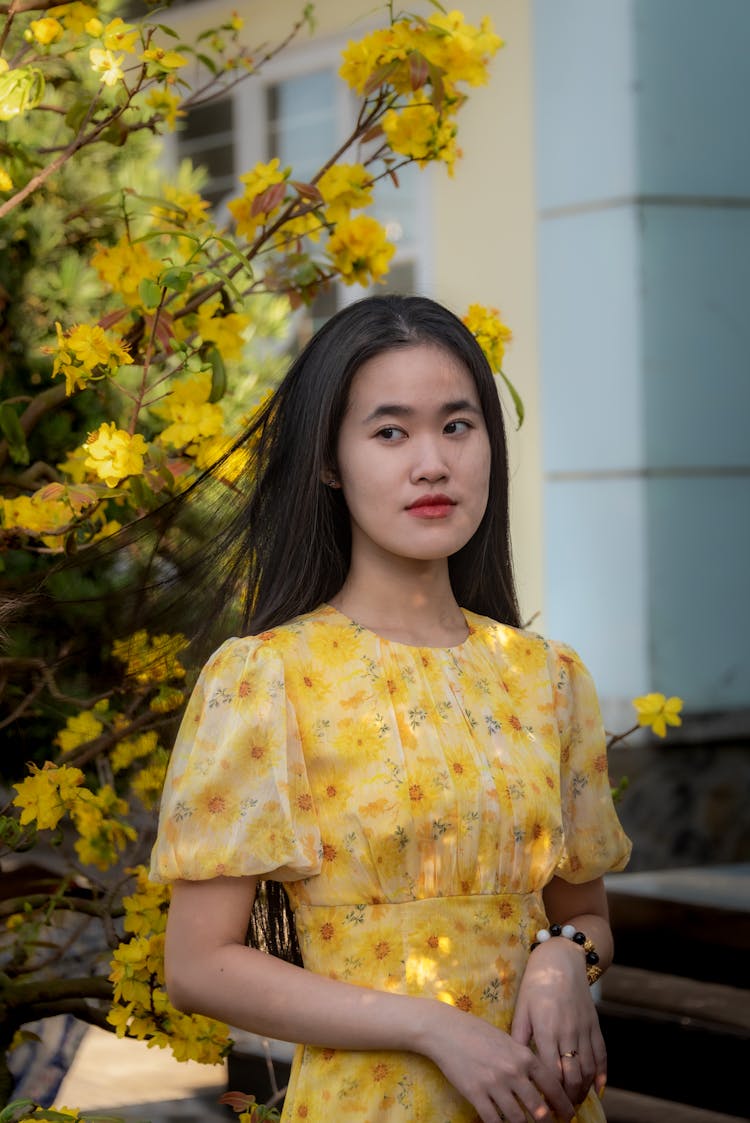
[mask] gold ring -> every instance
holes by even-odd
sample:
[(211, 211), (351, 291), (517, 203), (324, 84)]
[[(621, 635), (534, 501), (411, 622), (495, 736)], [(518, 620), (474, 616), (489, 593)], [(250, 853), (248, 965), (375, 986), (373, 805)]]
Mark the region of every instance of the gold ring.
[(578, 1051), (574, 1049), (573, 1050), (567, 1051), (560, 1054), (561, 1058), (573, 1058), (578, 1055)]

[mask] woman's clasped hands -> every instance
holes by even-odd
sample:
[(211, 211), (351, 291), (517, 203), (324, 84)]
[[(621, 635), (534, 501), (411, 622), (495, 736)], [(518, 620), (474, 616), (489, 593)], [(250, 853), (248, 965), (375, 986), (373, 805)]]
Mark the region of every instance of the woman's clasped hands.
[(575, 1109), (556, 1065), (547, 1063), (530, 1047), (480, 1018), (442, 1003), (436, 1003), (426, 1024), (420, 1050), (438, 1066), (451, 1084), (471, 1103), (483, 1123), (498, 1123), (498, 1118), (513, 1123), (528, 1123), (529, 1118), (538, 1123), (571, 1123), (575, 1115)]

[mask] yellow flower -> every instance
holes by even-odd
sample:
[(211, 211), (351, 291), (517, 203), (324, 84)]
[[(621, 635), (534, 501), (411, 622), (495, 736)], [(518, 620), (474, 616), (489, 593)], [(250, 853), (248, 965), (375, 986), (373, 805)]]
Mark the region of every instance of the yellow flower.
[(131, 435), (126, 431), (118, 428), (114, 422), (104, 423), (87, 437), (85, 444), (88, 453), (85, 463), (92, 471), (110, 487), (114, 487), (123, 479), (130, 475), (142, 473), (144, 465), (144, 457), (148, 450), (145, 440), (140, 434)]
[(240, 313), (214, 314), (220, 310), (221, 303), (220, 298), (204, 303), (198, 311), (196, 319), (197, 332), (205, 341), (214, 343), (224, 359), (242, 359), (245, 342), (244, 334), (250, 325), (250, 316)]
[(182, 190), (173, 184), (165, 184), (163, 188), (163, 200), (155, 204), (152, 212), (157, 220), (162, 222), (168, 221), (182, 228), (189, 226), (199, 225), (206, 221), (210, 205), (209, 201), (202, 198), (198, 193)]
[(633, 699), (633, 704), (637, 713), (639, 725), (651, 727), (654, 733), (661, 738), (666, 736), (667, 726), (680, 726), (683, 722), (679, 715), (684, 703), (678, 696), (673, 696), (667, 699), (663, 693), (654, 692)]
[(502, 368), (505, 346), (512, 338), (512, 331), (502, 322), (499, 310), (475, 303), (470, 305), (463, 320), (464, 323), (476, 338), (482, 348), (493, 371), (499, 372)]
[(149, 636), (145, 629), (134, 633), (125, 640), (116, 640), (113, 645), (113, 656), (126, 665), (126, 676), (135, 678), (140, 685), (157, 685), (173, 679), (181, 679), (185, 677), (185, 670), (178, 658), (179, 653), (187, 647), (189, 641), (180, 633)]
[(211, 372), (202, 371), (175, 382), (168, 396), (157, 406), (153, 406), (153, 413), (171, 423), (159, 435), (159, 441), (177, 448), (185, 448), (189, 452), (195, 451), (202, 440), (213, 437), (222, 432), (224, 421), (220, 404), (209, 402), (212, 384)]
[(6, 170), (0, 167), (0, 191), (7, 192), (12, 190), (14, 186), (13, 180)]
[(280, 159), (274, 158), (267, 164), (259, 163), (249, 172), (239, 177), (245, 187), (243, 196), (228, 203), (228, 208), (236, 220), (238, 236), (251, 238), (258, 227), (266, 223), (269, 217), (279, 209), (285, 195), (283, 186), (290, 172), (290, 168), (280, 169)]
[(132, 52), (135, 44), (140, 38), (140, 31), (133, 26), (125, 23), (120, 17), (116, 17), (108, 23), (101, 34), (105, 48), (112, 51), (117, 50)]
[(70, 479), (75, 484), (81, 484), (85, 479), (87, 474), (84, 462), (87, 454), (85, 447), (80, 447), (66, 453), (66, 457), (64, 461), (57, 463), (56, 467), (62, 474)]
[(36, 41), (42, 45), (49, 45), (59, 40), (64, 35), (64, 27), (57, 19), (49, 17), (31, 21), (29, 28), (31, 34)]
[(185, 111), (179, 108), (181, 101), (179, 97), (164, 89), (154, 88), (146, 98), (146, 104), (157, 112), (164, 120), (171, 131), (176, 128), (177, 118), (185, 116)]
[(455, 140), (457, 129), (455, 123), (447, 114), (438, 112), (429, 101), (414, 99), (399, 111), (391, 109), (387, 111), (383, 118), (382, 124), (385, 135), (393, 151), (412, 158), (422, 165), (433, 159), (441, 159), (451, 170), (457, 155)]
[(105, 283), (123, 298), (130, 307), (141, 307), (142, 303), (138, 288), (144, 279), (157, 281), (162, 268), (162, 264), (153, 257), (143, 242), (130, 243), (125, 235), (114, 246), (108, 247), (99, 244), (96, 252), (91, 259), (91, 264)]
[(82, 2), (75, 0), (75, 2), (50, 9), (50, 14), (58, 18), (64, 23), (66, 30), (77, 36), (83, 33), (89, 21), (97, 17), (97, 9)]
[(425, 54), (433, 64), (438, 66), (444, 71), (449, 82), (464, 81), (475, 87), (487, 82), (489, 58), (504, 45), (503, 40), (495, 34), (489, 17), (484, 17), (478, 29), (466, 23), (461, 12), (453, 11), (448, 13), (437, 13), (429, 17), (428, 27), (438, 29), (440, 34), (431, 36), (423, 48)]
[(118, 797), (110, 785), (105, 785), (96, 793), (83, 789), (78, 800), (71, 808), (71, 815), (79, 835), (74, 847), (81, 861), (103, 870), (110, 868), (117, 861), (126, 844), (137, 839), (137, 831), (130, 823), (121, 821), (129, 812), (128, 802)]
[(104, 727), (102, 722), (97, 719), (92, 711), (86, 710), (68, 718), (64, 729), (60, 730), (55, 739), (55, 743), (66, 753), (95, 738), (101, 733)]
[(158, 753), (153, 761), (138, 769), (132, 780), (132, 788), (133, 792), (146, 808), (150, 809), (156, 807), (159, 801), (165, 778), (168, 760), (167, 754), (162, 749), (162, 756), (160, 760)]
[(77, 389), (83, 388), (87, 382), (95, 378), (103, 378), (108, 373), (113, 373), (122, 365), (130, 364), (133, 360), (118, 340), (111, 340), (100, 326), (94, 325), (76, 325), (65, 334), (60, 324), (56, 322), (57, 344), (53, 366), (53, 378), (62, 372), (66, 379), (66, 395), (70, 396)]
[(395, 251), (395, 247), (387, 241), (385, 231), (381, 224), (369, 216), (360, 216), (351, 220), (340, 223), (328, 241), (327, 251), (335, 269), (339, 271), (345, 283), (366, 285), (373, 281), (377, 281), (387, 273), (390, 259)]
[(129, 766), (136, 760), (149, 755), (158, 747), (158, 736), (155, 731), (149, 730), (134, 737), (122, 740), (117, 744), (110, 757), (112, 768), (115, 773), (122, 771)]
[(121, 65), (124, 56), (114, 56), (112, 51), (99, 48), (91, 48), (89, 52), (91, 67), (95, 72), (100, 74), (105, 85), (112, 87), (124, 77)]
[(351, 210), (363, 208), (372, 203), (372, 176), (362, 164), (335, 164), (324, 172), (317, 184), (325, 204), (325, 215), (328, 221), (334, 224), (349, 218)]
[(141, 54), (140, 59), (148, 64), (147, 72), (149, 77), (154, 77), (178, 69), (187, 64), (187, 58), (175, 51), (166, 50), (162, 48), (150, 48)]
[(73, 515), (71, 508), (65, 503), (58, 500), (42, 500), (36, 492), (29, 497), (21, 495), (11, 499), (0, 498), (0, 512), (3, 526), (8, 529), (17, 528), (39, 537), (52, 548), (62, 548), (61, 543), (53, 537), (48, 537), (62, 534), (68, 529)]
[(17, 793), (13, 800), (13, 804), (22, 808), (20, 820), (21, 825), (25, 825), (35, 820), (38, 829), (54, 829), (62, 817), (78, 799), (80, 794), (78, 790), (84, 779), (84, 775), (79, 769), (66, 766), (58, 767), (48, 760), (40, 770), (35, 764), (30, 766), (32, 775), (20, 782), (13, 785)]

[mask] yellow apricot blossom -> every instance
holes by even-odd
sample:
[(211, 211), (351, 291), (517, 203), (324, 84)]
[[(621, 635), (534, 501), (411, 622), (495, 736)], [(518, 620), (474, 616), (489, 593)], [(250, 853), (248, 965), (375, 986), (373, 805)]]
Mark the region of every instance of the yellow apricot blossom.
[(440, 159), (452, 170), (457, 154), (455, 142), (457, 127), (454, 121), (443, 112), (438, 112), (431, 102), (422, 98), (414, 98), (400, 110), (388, 110), (384, 115), (382, 122), (383, 131), (393, 151), (411, 158), (423, 165), (430, 160)]
[(124, 78), (122, 67), (123, 55), (115, 56), (112, 51), (100, 48), (90, 48), (89, 55), (92, 70), (99, 74), (105, 85), (111, 87)]
[(323, 173), (316, 185), (322, 196), (325, 206), (325, 216), (328, 222), (335, 224), (350, 217), (351, 210), (364, 208), (371, 204), (373, 183), (371, 175), (361, 163), (355, 164), (334, 164)]
[(155, 218), (161, 222), (171, 222), (183, 228), (199, 226), (207, 220), (211, 202), (201, 197), (197, 192), (183, 190), (172, 184), (165, 184), (162, 190), (163, 200), (155, 204), (152, 210)]
[(165, 749), (159, 749), (152, 759), (140, 767), (132, 778), (131, 785), (133, 793), (146, 808), (152, 809), (158, 806), (165, 779), (168, 761), (168, 755)]
[(88, 454), (85, 463), (86, 467), (90, 469), (110, 487), (114, 487), (128, 476), (142, 473), (144, 465), (144, 458), (148, 450), (145, 440), (140, 434), (132, 435), (126, 431), (118, 428), (114, 422), (104, 423), (87, 437), (85, 445)]
[(45, 17), (40, 19), (31, 21), (28, 29), (31, 37), (37, 42), (42, 45), (49, 45), (59, 40), (64, 35), (64, 28), (60, 21), (51, 17)]
[(502, 369), (505, 347), (512, 338), (511, 329), (502, 322), (500, 310), (475, 303), (470, 305), (463, 319), (464, 323), (476, 338), (483, 350), (493, 371), (497, 372)]
[(66, 380), (66, 395), (70, 396), (77, 389), (82, 389), (89, 381), (102, 378), (118, 370), (120, 366), (130, 364), (134, 361), (118, 339), (113, 339), (98, 325), (79, 324), (64, 333), (60, 324), (56, 322), (57, 344), (53, 366), (53, 378), (62, 373)]
[(125, 235), (114, 246), (108, 247), (99, 244), (96, 252), (91, 259), (91, 264), (98, 273), (101, 279), (131, 307), (142, 307), (142, 301), (139, 292), (139, 286), (143, 280), (157, 281), (162, 269), (161, 263), (151, 255), (146, 245), (142, 242), (131, 243)]
[(180, 108), (181, 100), (178, 96), (164, 89), (156, 88), (151, 90), (145, 100), (146, 104), (162, 117), (170, 131), (174, 131), (178, 118), (185, 117), (185, 111)]
[(153, 730), (149, 730), (136, 736), (122, 740), (116, 746), (110, 756), (110, 762), (115, 773), (122, 771), (131, 765), (134, 761), (150, 755), (158, 746), (158, 734)]
[(236, 220), (238, 236), (251, 238), (259, 227), (267, 223), (268, 219), (279, 210), (284, 197), (284, 192), (270, 190), (286, 181), (290, 173), (290, 168), (280, 169), (280, 158), (273, 158), (268, 164), (259, 163), (249, 172), (239, 177), (244, 186), (243, 196), (228, 203), (228, 209)]
[(171, 391), (164, 400), (152, 408), (152, 412), (171, 423), (159, 434), (158, 442), (191, 452), (195, 451), (203, 440), (214, 437), (222, 432), (224, 420), (220, 405), (209, 401), (212, 385), (212, 377), (210, 371), (201, 371), (174, 382)]
[(64, 728), (60, 730), (55, 738), (55, 742), (66, 754), (81, 745), (99, 736), (105, 727), (92, 710), (85, 710), (69, 717)]
[(327, 242), (327, 252), (333, 264), (345, 283), (367, 285), (371, 281), (376, 282), (387, 273), (390, 259), (396, 248), (387, 240), (385, 231), (381, 224), (369, 216), (359, 216), (351, 220), (340, 223)]
[(119, 858), (127, 843), (137, 839), (137, 830), (125, 818), (129, 811), (128, 802), (118, 797), (110, 785), (105, 784), (95, 793), (85, 788), (80, 791), (79, 798), (69, 810), (79, 836), (73, 845), (82, 863), (92, 865), (102, 870), (109, 869)]
[(183, 634), (160, 634), (151, 636), (144, 630), (140, 630), (123, 640), (114, 640), (112, 652), (113, 656), (126, 665), (125, 675), (134, 678), (140, 685), (154, 685), (185, 677), (185, 669), (179, 661), (179, 653), (187, 647), (189, 642)]
[(490, 17), (483, 17), (479, 29), (467, 23), (460, 11), (434, 13), (428, 19), (429, 29), (436, 28), (441, 34), (431, 37), (422, 49), (429, 61), (443, 70), (449, 82), (454, 83), (461, 81), (473, 86), (479, 86), (487, 82), (489, 60), (505, 43), (494, 31)]
[(141, 61), (147, 63), (147, 72), (149, 77), (154, 77), (171, 72), (187, 65), (187, 59), (176, 51), (166, 50), (160, 47), (146, 49), (140, 56)]
[(96, 18), (98, 14), (96, 8), (79, 0), (72, 3), (60, 5), (50, 9), (49, 15), (59, 19), (64, 23), (66, 30), (74, 36), (79, 36), (83, 34), (89, 21)]
[(67, 452), (64, 460), (56, 464), (57, 469), (74, 484), (81, 484), (86, 479), (87, 473), (85, 465), (85, 459), (87, 455), (85, 447), (79, 447), (75, 449)]
[(10, 499), (0, 498), (0, 515), (3, 528), (7, 530), (17, 529), (41, 538), (44, 543), (52, 548), (62, 548), (62, 543), (55, 536), (64, 534), (69, 528), (73, 515), (71, 508), (63, 501), (41, 499), (37, 492), (30, 496), (20, 495)]
[(680, 715), (683, 705), (683, 700), (675, 695), (667, 699), (663, 693), (654, 692), (634, 698), (633, 703), (637, 713), (639, 727), (650, 727), (656, 735), (662, 738), (666, 736), (667, 726), (679, 726), (683, 723)]
[(38, 829), (54, 829), (64, 815), (80, 797), (79, 789), (84, 780), (84, 773), (77, 768), (66, 766), (57, 766), (48, 760), (41, 769), (34, 764), (30, 765), (31, 775), (19, 783), (12, 784), (17, 793), (13, 800), (14, 805), (23, 808), (19, 823), (23, 826), (35, 821)]
[(245, 333), (250, 325), (250, 318), (247, 314), (234, 312), (225, 315), (215, 314), (221, 310), (221, 299), (218, 297), (204, 303), (198, 310), (196, 317), (196, 330), (205, 342), (213, 342), (225, 360), (242, 359), (245, 343)]
[(0, 168), (0, 191), (5, 192), (11, 191), (14, 186), (13, 180), (9, 174), (4, 168)]
[(105, 26), (100, 34), (105, 48), (112, 51), (119, 50), (129, 53), (134, 51), (135, 45), (140, 40), (140, 31), (132, 25), (127, 24), (119, 17), (115, 17)]

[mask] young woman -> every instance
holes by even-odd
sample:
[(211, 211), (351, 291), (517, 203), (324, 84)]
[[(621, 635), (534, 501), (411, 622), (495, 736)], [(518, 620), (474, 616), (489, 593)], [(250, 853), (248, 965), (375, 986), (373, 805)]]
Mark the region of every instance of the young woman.
[[(166, 782), (152, 864), (153, 879), (173, 882), (166, 946), (168, 993), (179, 1009), (203, 1013), (262, 1035), (299, 1042), (284, 1107), (284, 1120), (433, 1123), (601, 1121), (607, 1058), (588, 982), (612, 961), (612, 941), (602, 874), (625, 865), (630, 848), (611, 803), (602, 726), (590, 677), (573, 651), (520, 629), (509, 549), (507, 459), (501, 407), (490, 368), (474, 337), (452, 313), (426, 298), (382, 296), (362, 300), (335, 315), (306, 346), (247, 438), (256, 465), (243, 545), (250, 567), (250, 634), (225, 641), (206, 663), (183, 718)], [(260, 886), (266, 909), (275, 883), (284, 885), (303, 967), (247, 945), (248, 920)], [(283, 917), (264, 927), (283, 933)]]

